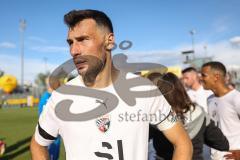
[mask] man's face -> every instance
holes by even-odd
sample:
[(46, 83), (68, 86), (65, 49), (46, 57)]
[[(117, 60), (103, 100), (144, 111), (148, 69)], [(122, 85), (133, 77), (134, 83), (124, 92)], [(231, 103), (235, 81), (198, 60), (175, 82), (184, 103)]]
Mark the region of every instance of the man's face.
[(74, 63), (78, 71), (78, 73), (84, 77), (90, 77), (88, 76), (95, 78), (100, 71), (101, 71), (105, 64), (106, 57), (105, 36), (105, 32), (97, 26), (96, 22), (92, 19), (85, 19), (72, 28), (69, 29), (67, 41), (70, 47), (70, 51), (71, 55), (73, 58)]
[(215, 79), (216, 81), (216, 79), (214, 75), (214, 72), (212, 71), (210, 66), (205, 66), (207, 67), (203, 67), (201, 70), (201, 78), (202, 84), (204, 88), (204, 89), (208, 90), (212, 90), (214, 86), (216, 83)]
[(194, 78), (195, 74), (194, 76), (193, 72), (187, 72), (182, 75), (182, 80), (186, 87), (191, 88), (192, 88), (192, 86), (194, 83)]

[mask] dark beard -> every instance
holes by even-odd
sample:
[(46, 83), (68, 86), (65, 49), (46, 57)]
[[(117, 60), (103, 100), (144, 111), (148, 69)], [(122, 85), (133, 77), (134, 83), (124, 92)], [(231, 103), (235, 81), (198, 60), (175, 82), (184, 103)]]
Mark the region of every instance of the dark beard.
[(94, 68), (92, 68), (87, 70), (85, 74), (83, 75), (82, 76), (84, 83), (86, 86), (92, 86), (94, 83), (98, 74), (99, 74), (102, 69), (103, 65), (103, 63), (99, 63), (96, 67), (96, 64), (95, 67), (91, 66), (92, 67)]
[(105, 65), (105, 61), (103, 61), (100, 59), (94, 56), (91, 56), (87, 55), (89, 56), (84, 56), (84, 59), (86, 59), (88, 64), (88, 68), (86, 72), (83, 75), (82, 73), (82, 78), (84, 82), (85, 85), (88, 86), (92, 86), (94, 83), (98, 74), (101, 72)]

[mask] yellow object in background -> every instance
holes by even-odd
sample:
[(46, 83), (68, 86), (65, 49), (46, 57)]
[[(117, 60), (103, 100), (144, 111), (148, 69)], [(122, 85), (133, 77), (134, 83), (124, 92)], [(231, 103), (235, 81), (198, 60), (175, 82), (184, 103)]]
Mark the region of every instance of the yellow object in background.
[(182, 72), (181, 74), (182, 70), (181, 67), (177, 66), (171, 66), (170, 68), (169, 66), (167, 72), (170, 72), (175, 74), (176, 76), (181, 77)]
[(170, 72), (175, 74), (176, 76), (181, 77), (181, 72), (182, 70), (180, 66), (169, 66), (171, 67), (167, 67), (167, 71), (165, 68), (157, 68), (149, 70), (144, 70), (140, 71), (141, 75), (141, 76), (146, 77), (150, 74), (154, 72), (160, 73), (163, 74), (167, 72)]
[(11, 75), (5, 75), (1, 77), (0, 78), (0, 89), (2, 89), (4, 93), (11, 93), (17, 86), (17, 81), (16, 77), (15, 77)]
[(26, 98), (19, 98), (7, 99), (6, 102), (8, 105), (19, 105), (23, 104), (21, 105), (33, 106), (39, 103), (39, 98), (34, 98), (33, 96), (29, 96)]

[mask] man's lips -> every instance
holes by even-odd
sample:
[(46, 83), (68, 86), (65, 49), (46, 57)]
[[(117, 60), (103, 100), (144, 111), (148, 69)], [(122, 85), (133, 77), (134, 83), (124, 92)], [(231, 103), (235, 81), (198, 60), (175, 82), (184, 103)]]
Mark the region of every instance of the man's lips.
[(77, 64), (87, 62), (87, 60), (86, 59), (78, 58), (76, 59), (74, 59), (74, 63)]
[(77, 69), (81, 69), (85, 67), (87, 64), (87, 60), (82, 58), (76, 58), (75, 60), (74, 58), (74, 63)]
[(86, 63), (80, 63), (76, 64), (77, 69), (82, 69), (88, 64)]

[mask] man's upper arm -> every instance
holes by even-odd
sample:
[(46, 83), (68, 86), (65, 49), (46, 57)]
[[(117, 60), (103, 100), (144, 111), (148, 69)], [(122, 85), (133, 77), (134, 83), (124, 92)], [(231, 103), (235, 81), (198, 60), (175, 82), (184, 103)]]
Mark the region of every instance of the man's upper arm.
[(54, 104), (51, 98), (53, 97), (51, 97), (45, 107), (39, 119), (38, 124), (36, 127), (35, 134), (35, 138), (36, 142), (43, 146), (47, 146), (50, 144), (57, 138), (59, 130), (59, 126), (57, 118), (55, 114), (54, 108)]

